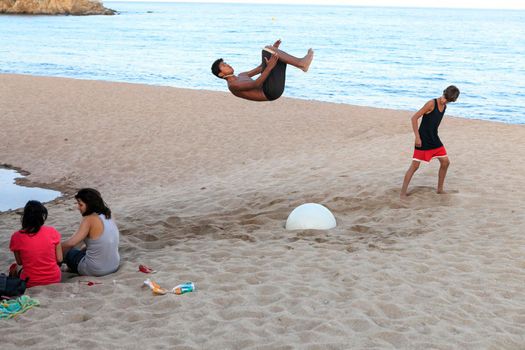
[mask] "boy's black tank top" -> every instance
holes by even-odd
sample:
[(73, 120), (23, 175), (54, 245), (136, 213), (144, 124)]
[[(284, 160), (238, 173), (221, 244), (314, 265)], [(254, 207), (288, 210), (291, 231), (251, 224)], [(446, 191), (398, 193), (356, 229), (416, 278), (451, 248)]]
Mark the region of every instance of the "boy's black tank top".
[(421, 147), (415, 147), (416, 149), (421, 150), (428, 150), (438, 148), (443, 145), (439, 138), (438, 133), (438, 128), (446, 110), (446, 105), (442, 112), (440, 112), (438, 106), (437, 99), (434, 99), (434, 109), (430, 113), (423, 115), (421, 123), (419, 127), (419, 133), (422, 143)]

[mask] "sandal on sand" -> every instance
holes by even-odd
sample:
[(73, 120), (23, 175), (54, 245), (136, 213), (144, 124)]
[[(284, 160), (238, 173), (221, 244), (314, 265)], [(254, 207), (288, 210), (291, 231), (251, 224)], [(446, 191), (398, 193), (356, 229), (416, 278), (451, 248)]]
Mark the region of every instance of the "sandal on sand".
[(145, 265), (141, 265), (143, 264), (139, 265), (139, 271), (147, 274), (151, 273), (155, 273), (158, 272)]

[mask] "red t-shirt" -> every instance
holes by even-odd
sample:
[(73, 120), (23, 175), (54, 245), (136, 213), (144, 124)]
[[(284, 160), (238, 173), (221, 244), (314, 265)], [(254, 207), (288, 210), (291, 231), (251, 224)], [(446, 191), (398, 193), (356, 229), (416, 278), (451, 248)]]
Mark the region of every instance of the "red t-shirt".
[(37, 234), (26, 234), (19, 231), (13, 233), (10, 243), (10, 250), (19, 252), (22, 262), (23, 268), (20, 278), (24, 279), (29, 276), (27, 287), (61, 282), (61, 271), (56, 260), (56, 245), (60, 244), (61, 236), (59, 232), (54, 228), (49, 226), (42, 226)]

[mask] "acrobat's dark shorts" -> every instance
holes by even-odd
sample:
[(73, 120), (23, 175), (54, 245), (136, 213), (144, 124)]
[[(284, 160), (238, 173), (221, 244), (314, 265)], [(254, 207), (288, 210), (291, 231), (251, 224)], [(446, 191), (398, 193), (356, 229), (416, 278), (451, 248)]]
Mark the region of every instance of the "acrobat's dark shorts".
[[(285, 88), (286, 65), (287, 64), (279, 60), (274, 68), (271, 72), (267, 79), (263, 82), (263, 91), (267, 99), (271, 101), (278, 99), (283, 93)], [(263, 48), (262, 53), (262, 70), (266, 69), (266, 62), (265, 58), (270, 59), (272, 53)]]

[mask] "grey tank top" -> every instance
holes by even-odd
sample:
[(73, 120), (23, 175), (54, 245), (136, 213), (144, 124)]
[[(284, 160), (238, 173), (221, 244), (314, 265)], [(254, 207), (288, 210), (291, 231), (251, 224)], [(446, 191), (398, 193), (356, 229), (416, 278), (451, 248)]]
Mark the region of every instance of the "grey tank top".
[(117, 271), (120, 262), (120, 258), (118, 250), (119, 242), (119, 232), (117, 227), (112, 219), (107, 219), (102, 213), (98, 216), (102, 221), (104, 227), (102, 235), (98, 239), (94, 240), (86, 238), (84, 241), (86, 245), (86, 255), (79, 263), (78, 270), (81, 275), (98, 276), (106, 275)]

